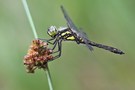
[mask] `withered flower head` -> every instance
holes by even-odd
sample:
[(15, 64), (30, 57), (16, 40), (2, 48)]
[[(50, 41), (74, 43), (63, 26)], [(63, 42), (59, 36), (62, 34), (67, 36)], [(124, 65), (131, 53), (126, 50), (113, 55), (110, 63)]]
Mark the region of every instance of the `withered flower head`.
[(30, 73), (34, 73), (35, 69), (37, 68), (41, 69), (39, 68), (46, 68), (47, 62), (53, 59), (53, 56), (50, 54), (52, 54), (52, 50), (47, 48), (48, 43), (47, 45), (47, 43), (37, 39), (38, 40), (33, 40), (31, 45), (30, 46), (29, 50), (28, 51), (27, 55), (24, 56), (24, 64), (26, 67), (27, 72)]

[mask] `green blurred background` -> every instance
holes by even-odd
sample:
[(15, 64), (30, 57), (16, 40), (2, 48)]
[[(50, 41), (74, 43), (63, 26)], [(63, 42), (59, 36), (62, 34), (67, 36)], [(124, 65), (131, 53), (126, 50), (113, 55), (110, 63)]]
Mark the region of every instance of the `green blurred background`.
[[(51, 74), (54, 86), (54, 90), (135, 90), (135, 57), (134, 53), (135, 49), (135, 0), (64, 0), (28, 0), (28, 3), (39, 38), (49, 38), (46, 32), (48, 27), (52, 25), (61, 26), (66, 26), (66, 22), (64, 18), (60, 9), (60, 5), (63, 5), (74, 22), (78, 26), (82, 27), (87, 34), (89, 38), (93, 41), (104, 44), (113, 46), (125, 51), (126, 55), (116, 55), (107, 51), (98, 48), (94, 48), (94, 52), (91, 53), (86, 47), (82, 45), (78, 45), (73, 42), (63, 42), (62, 55), (59, 59), (49, 63), (49, 67)], [(23, 58), (26, 53), (29, 46), (31, 42), (34, 38), (30, 25), (23, 7), (21, 0), (0, 0), (0, 62), (0, 90), (49, 90), (49, 89), (45, 72), (42, 70), (36, 70), (35, 74), (27, 74), (23, 65)]]

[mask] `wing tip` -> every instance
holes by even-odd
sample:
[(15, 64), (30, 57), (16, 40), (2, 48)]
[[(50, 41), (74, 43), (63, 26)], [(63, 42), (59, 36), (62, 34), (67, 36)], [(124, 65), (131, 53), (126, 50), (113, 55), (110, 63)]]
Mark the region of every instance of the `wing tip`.
[(64, 10), (64, 6), (62, 5), (60, 5), (61, 10), (63, 11)]

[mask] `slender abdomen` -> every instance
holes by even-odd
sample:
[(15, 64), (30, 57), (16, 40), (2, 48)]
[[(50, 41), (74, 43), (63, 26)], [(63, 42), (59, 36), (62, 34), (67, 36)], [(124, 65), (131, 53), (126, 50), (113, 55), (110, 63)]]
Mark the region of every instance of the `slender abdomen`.
[[(109, 46), (101, 44), (96, 43), (91, 41), (89, 41), (89, 43), (92, 47), (93, 46), (107, 50), (116, 54), (121, 54), (119, 55), (124, 54), (125, 54), (122, 50)], [(82, 42), (83, 44), (85, 43), (83, 42)]]

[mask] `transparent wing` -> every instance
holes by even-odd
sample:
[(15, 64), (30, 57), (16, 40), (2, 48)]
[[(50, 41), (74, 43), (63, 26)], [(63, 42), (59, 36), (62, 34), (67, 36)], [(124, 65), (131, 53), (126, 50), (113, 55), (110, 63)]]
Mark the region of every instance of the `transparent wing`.
[(61, 6), (61, 9), (66, 20), (68, 25), (72, 30), (75, 34), (76, 33), (79, 32), (77, 28), (72, 21), (65, 10), (63, 6)]
[(83, 32), (82, 28), (78, 29), (80, 30), (80, 33), (79, 34), (81, 38), (83, 38), (84, 41), (88, 48), (92, 51), (93, 49), (91, 45), (88, 43), (90, 42), (88, 38), (86, 33), (84, 32)]
[[(68, 25), (71, 30), (71, 32), (75, 33), (77, 36), (78, 37), (82, 38), (87, 47), (91, 50), (93, 50), (92, 46), (90, 45), (89, 44), (89, 39), (87, 37), (86, 33), (82, 32), (84, 31), (78, 30), (78, 29), (74, 24), (73, 22), (68, 15), (63, 6), (61, 6), (61, 9), (66, 20)], [(73, 33), (74, 37), (77, 37), (74, 35)]]

